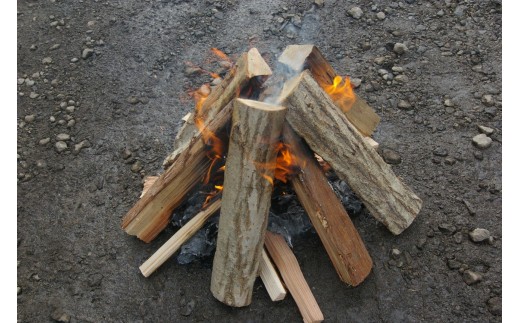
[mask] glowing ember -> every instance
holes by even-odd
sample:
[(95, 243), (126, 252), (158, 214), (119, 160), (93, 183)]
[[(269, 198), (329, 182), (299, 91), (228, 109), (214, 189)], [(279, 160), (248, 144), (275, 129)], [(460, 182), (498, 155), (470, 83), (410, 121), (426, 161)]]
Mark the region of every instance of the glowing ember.
[(322, 88), (327, 92), (334, 102), (341, 106), (342, 110), (345, 112), (350, 110), (355, 101), (356, 97), (351, 84), (349, 77), (345, 77), (344, 82), (342, 76), (336, 76), (333, 81), (333, 84), (325, 85), (321, 84)]
[(224, 53), (220, 50), (216, 48), (211, 48), (211, 50), (213, 53), (215, 55), (221, 59), (222, 59), (229, 62), (230, 63), (232, 63), (232, 60)]

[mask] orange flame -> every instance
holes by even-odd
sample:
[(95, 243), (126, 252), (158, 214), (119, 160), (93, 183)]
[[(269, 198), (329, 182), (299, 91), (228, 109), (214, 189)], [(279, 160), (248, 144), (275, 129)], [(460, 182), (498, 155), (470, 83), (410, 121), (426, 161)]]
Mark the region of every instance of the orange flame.
[(340, 106), (344, 112), (349, 111), (352, 107), (355, 101), (356, 97), (351, 84), (349, 77), (345, 77), (344, 82), (342, 76), (336, 76), (333, 80), (333, 84), (321, 84), (322, 88), (327, 92), (334, 102)]
[(223, 186), (221, 185), (214, 185), (214, 190), (209, 193), (204, 202), (202, 207), (203, 209), (207, 207), (212, 199), (219, 194), (223, 190)]
[(216, 48), (211, 48), (211, 50), (213, 53), (215, 55), (221, 59), (222, 59), (229, 62), (230, 63), (232, 63), (232, 60), (224, 53), (220, 50)]
[(262, 175), (269, 183), (274, 184), (274, 179), (276, 179), (286, 184), (289, 176), (297, 173), (301, 168), (305, 167), (296, 157), (295, 155), (290, 152), (290, 146), (284, 143), (279, 142), (276, 147), (277, 154), (276, 161), (272, 163), (257, 163), (256, 166), (261, 169), (266, 170), (274, 170), (274, 178), (268, 175), (264, 173)]

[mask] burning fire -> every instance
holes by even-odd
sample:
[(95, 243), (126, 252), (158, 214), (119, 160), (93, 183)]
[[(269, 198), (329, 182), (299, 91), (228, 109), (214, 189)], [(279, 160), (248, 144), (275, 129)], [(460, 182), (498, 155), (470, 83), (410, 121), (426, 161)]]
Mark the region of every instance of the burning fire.
[(273, 170), (274, 168), (274, 180), (272, 177), (265, 174), (262, 175), (265, 179), (273, 185), (275, 179), (287, 184), (288, 177), (300, 171), (305, 165), (301, 165), (301, 163), (295, 155), (290, 152), (290, 146), (284, 143), (280, 142), (276, 145), (277, 157), (275, 163), (260, 164), (256, 164), (257, 167), (264, 170)]
[(224, 53), (220, 50), (216, 48), (211, 48), (212, 53), (221, 59), (226, 61), (230, 63), (233, 63), (231, 59)]
[(351, 84), (349, 77), (345, 77), (344, 82), (342, 76), (336, 76), (333, 80), (333, 84), (322, 85), (322, 87), (329, 95), (335, 103), (339, 104), (344, 112), (349, 111), (352, 107), (355, 101), (356, 97)]

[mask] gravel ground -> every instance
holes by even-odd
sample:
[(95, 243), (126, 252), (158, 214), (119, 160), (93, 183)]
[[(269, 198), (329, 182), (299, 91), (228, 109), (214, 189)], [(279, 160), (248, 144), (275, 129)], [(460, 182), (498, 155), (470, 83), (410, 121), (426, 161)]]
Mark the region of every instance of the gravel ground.
[(165, 322), (297, 322), (302, 319), (292, 298), (273, 304), (260, 281), (255, 286), (252, 305), (237, 310), (220, 304), (210, 294), (211, 258), (182, 266), (170, 260), (150, 278), (142, 277), (137, 267), (176, 231), (171, 226), (149, 246), (120, 230), (121, 219), (140, 195), (143, 176), (157, 174), (185, 114), (194, 107), (186, 93), (211, 80), (207, 74), (194, 73), (188, 67), (216, 68), (209, 49), (215, 46), (233, 57), (254, 46), (273, 64), (287, 44), (315, 43), (339, 73), (350, 75), (360, 85), (356, 90), (383, 118), (374, 136), (395, 171), (424, 201), (423, 209), (410, 229), (395, 237), (365, 211), (352, 219), (373, 258), (374, 270), (363, 284), (353, 289), (340, 282), (317, 236), (312, 231), (294, 242), (294, 251), (327, 322), (500, 322), (502, 314), (502, 1), (332, 1), (267, 0), (263, 1), (212, 0), (200, 1), (17, 1), (17, 249), (18, 321), (23, 322)]

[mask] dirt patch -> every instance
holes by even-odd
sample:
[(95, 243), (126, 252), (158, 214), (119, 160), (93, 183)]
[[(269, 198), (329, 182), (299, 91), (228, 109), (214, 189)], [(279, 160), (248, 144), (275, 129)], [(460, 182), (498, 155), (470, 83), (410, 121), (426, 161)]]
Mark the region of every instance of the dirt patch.
[[(502, 285), (501, 226), (502, 206), (501, 1), (472, 2), (458, 1), (413, 1), (346, 4), (342, 1), (325, 1), (323, 8), (308, 1), (120, 1), (79, 3), (54, 1), (18, 1), (18, 137), (18, 311), (20, 322), (68, 321), (75, 322), (124, 321), (263, 321), (290, 322), (302, 320), (292, 298), (273, 304), (259, 281), (256, 286), (251, 307), (232, 309), (217, 302), (210, 293), (211, 259), (182, 266), (171, 260), (148, 279), (141, 276), (137, 267), (174, 233), (172, 226), (148, 246), (120, 230), (121, 218), (139, 197), (143, 175), (154, 175), (161, 170), (162, 159), (171, 149), (182, 117), (193, 107), (185, 94), (211, 77), (186, 73), (186, 62), (203, 65), (214, 46), (233, 56), (255, 45), (272, 63), (287, 44), (316, 43), (337, 71), (362, 80), (357, 91), (383, 119), (373, 137), (400, 162), (391, 167), (424, 201), (423, 209), (413, 225), (396, 238), (365, 211), (352, 218), (374, 261), (374, 270), (363, 284), (353, 289), (340, 282), (316, 234), (311, 232), (294, 242), (294, 252), (324, 314), (328, 321), (500, 321)], [(479, 124), (493, 129), (491, 147), (479, 149), (471, 139), (479, 134)], [(470, 235), (476, 227), (488, 230), (491, 238), (481, 242), (472, 242)], [(481, 280), (473, 283), (469, 271), (481, 275)], [(125, 156), (125, 148), (133, 154), (131, 162)]]

